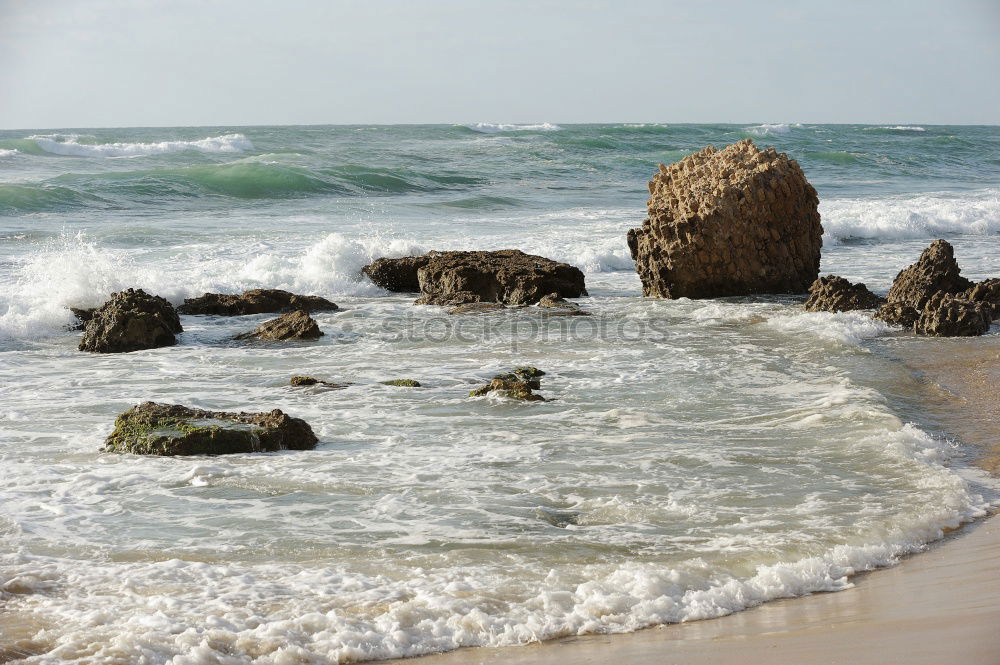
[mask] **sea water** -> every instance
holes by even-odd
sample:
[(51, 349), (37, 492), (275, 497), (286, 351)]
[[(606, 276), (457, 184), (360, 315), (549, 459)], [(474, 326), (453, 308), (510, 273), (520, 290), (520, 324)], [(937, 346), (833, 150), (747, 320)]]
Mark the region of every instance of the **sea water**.
[[(644, 299), (624, 235), (644, 218), (647, 181), (656, 168), (710, 144), (720, 148), (747, 136), (796, 158), (819, 193), (824, 235), (822, 268), (882, 292), (934, 237), (949, 239), (967, 278), (1000, 276), (1000, 128), (891, 125), (474, 124), (465, 125), (166, 128), (0, 132), (0, 653), (30, 653), (28, 663), (268, 664), (353, 662), (481, 645), (502, 645), (720, 616), (773, 599), (848, 588), (853, 573), (889, 564), (987, 511), (997, 490), (969, 465), (973, 452), (926, 420), (921, 404), (928, 387), (892, 353), (907, 337), (861, 313), (805, 313), (799, 296), (664, 301)], [(590, 317), (541, 317), (526, 311), (459, 317), (379, 289), (358, 272), (370, 260), (433, 250), (517, 248), (576, 265), (586, 274)], [(231, 339), (271, 317), (184, 316), (178, 346), (126, 354), (79, 353), (70, 307), (92, 307), (127, 287), (140, 287), (179, 304), (186, 296), (268, 287), (331, 298), (342, 309), (314, 315), (326, 336), (310, 343), (240, 344)], [(261, 411), (279, 408), (310, 423), (321, 441), (314, 451), (201, 458), (149, 458), (100, 452), (117, 414), (146, 399), (214, 410)], [(494, 374), (526, 363), (543, 369), (541, 404), (467, 395)], [(343, 390), (291, 387), (288, 378), (299, 373), (352, 385)], [(380, 381), (415, 378), (422, 388), (397, 388)]]

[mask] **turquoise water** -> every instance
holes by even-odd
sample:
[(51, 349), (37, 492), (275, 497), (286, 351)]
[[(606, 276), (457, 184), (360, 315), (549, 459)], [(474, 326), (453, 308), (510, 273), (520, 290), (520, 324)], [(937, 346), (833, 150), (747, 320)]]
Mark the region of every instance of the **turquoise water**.
[[(718, 616), (776, 598), (847, 587), (854, 571), (887, 565), (984, 511), (997, 493), (968, 463), (971, 453), (924, 421), (920, 405), (925, 389), (891, 354), (907, 338), (862, 314), (808, 314), (795, 296), (707, 301), (645, 301), (625, 243), (625, 231), (643, 221), (648, 179), (659, 163), (749, 136), (795, 157), (819, 192), (824, 235), (823, 268), (880, 290), (935, 237), (948, 237), (968, 278), (1000, 276), (1000, 127), (769, 125), (479, 125), (468, 126), (163, 128), (0, 132), (0, 648), (31, 639), (35, 663), (332, 663), (410, 655), (471, 645), (508, 645), (578, 633), (628, 631), (653, 624)], [(589, 317), (542, 320), (527, 312), (456, 318), (375, 287), (358, 271), (373, 258), (442, 249), (514, 247), (578, 265), (587, 275)], [(177, 347), (104, 357), (77, 352), (68, 306), (93, 306), (126, 287), (140, 287), (176, 302), (204, 292), (273, 287), (330, 297), (342, 310), (315, 315), (326, 335), (314, 344), (244, 345), (231, 340), (269, 317), (185, 317)], [(310, 421), (321, 442), (315, 451), (196, 459), (149, 459), (98, 452), (118, 413), (147, 398), (214, 410), (282, 410)], [(542, 367), (544, 404), (466, 397), (491, 375), (523, 363)], [(287, 379), (298, 373), (354, 384), (338, 391), (291, 388)], [(380, 381), (416, 378), (424, 388), (392, 388)]]

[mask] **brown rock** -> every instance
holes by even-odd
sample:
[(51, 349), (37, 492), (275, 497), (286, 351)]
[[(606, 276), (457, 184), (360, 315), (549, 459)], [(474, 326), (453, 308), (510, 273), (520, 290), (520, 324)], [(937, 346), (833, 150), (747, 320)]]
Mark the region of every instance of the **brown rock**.
[(85, 330), (87, 322), (91, 321), (98, 308), (80, 308), (70, 307), (71, 312), (77, 318), (77, 323), (69, 327), (70, 330)]
[(975, 336), (984, 334), (989, 330), (992, 313), (990, 305), (980, 302), (974, 302), (962, 299), (951, 294), (940, 291), (927, 301), (914, 327), (915, 332), (934, 336)]
[(86, 322), (79, 346), (79, 350), (103, 353), (127, 352), (168, 346), (176, 344), (175, 334), (183, 331), (174, 307), (162, 297), (150, 295), (140, 289), (130, 289), (113, 294), (110, 299), (94, 312), (90, 320)]
[(238, 335), (234, 339), (256, 339), (286, 341), (315, 340), (324, 334), (319, 328), (317, 323), (302, 309), (265, 322), (252, 331)]
[(961, 298), (971, 301), (983, 303), (989, 307), (992, 320), (1000, 318), (1000, 279), (994, 278), (979, 282), (961, 294)]
[(898, 303), (885, 303), (875, 311), (874, 317), (892, 325), (897, 325), (905, 328), (912, 329), (917, 320), (920, 316), (920, 312), (915, 308), (909, 305)]
[(955, 259), (953, 247), (946, 240), (938, 239), (922, 252), (917, 262), (898, 273), (887, 295), (887, 303), (908, 305), (919, 311), (923, 309), (928, 300), (937, 293), (957, 294), (973, 287), (973, 283), (960, 275), (960, 269)]
[(648, 216), (641, 227), (628, 232), (627, 241), (643, 285), (644, 295), (667, 298), (702, 298), (763, 293), (802, 293), (818, 278), (822, 230), (816, 193), (796, 162), (770, 148), (761, 152), (748, 138), (720, 151), (711, 146), (660, 170), (649, 183)]
[(361, 269), (377, 286), (393, 292), (408, 292), (415, 293), (420, 292), (420, 288), (417, 271), (429, 261), (429, 256), (424, 256), (393, 258), (381, 258)]
[(265, 452), (284, 450), (307, 450), (315, 447), (317, 439), (310, 426), (301, 419), (289, 417), (278, 409), (262, 413), (213, 412), (181, 406), (144, 402), (119, 415), (113, 432), (106, 440), (104, 450), (109, 452), (172, 456), (193, 455), (208, 455)]
[(546, 316), (589, 316), (590, 312), (584, 311), (577, 305), (553, 293), (545, 296), (538, 302), (538, 306)]
[(197, 298), (187, 299), (178, 309), (179, 313), (189, 315), (216, 315), (229, 316), (284, 312), (303, 310), (307, 312), (324, 311), (334, 311), (339, 309), (336, 304), (322, 297), (297, 295), (280, 289), (251, 289), (239, 295), (207, 293)]
[(545, 294), (554, 293), (562, 297), (579, 297), (587, 294), (583, 273), (575, 267), (538, 256), (529, 255), (517, 250), (463, 251), (431, 252), (423, 257), (407, 257), (400, 259), (381, 259), (363, 269), (377, 284), (404, 285), (407, 290), (412, 289), (414, 269), (418, 288), (423, 295), (416, 303), (423, 304), (461, 305), (471, 302), (493, 302), (516, 306), (537, 303)]
[(810, 295), (805, 304), (806, 311), (819, 311), (838, 312), (874, 309), (878, 307), (884, 302), (882, 298), (870, 292), (863, 283), (854, 284), (839, 276), (830, 275), (818, 278), (812, 285), (809, 290)]
[(304, 387), (315, 386), (328, 389), (336, 390), (343, 389), (352, 384), (348, 383), (339, 383), (322, 380), (309, 376), (297, 375), (290, 378), (290, 385), (298, 387)]

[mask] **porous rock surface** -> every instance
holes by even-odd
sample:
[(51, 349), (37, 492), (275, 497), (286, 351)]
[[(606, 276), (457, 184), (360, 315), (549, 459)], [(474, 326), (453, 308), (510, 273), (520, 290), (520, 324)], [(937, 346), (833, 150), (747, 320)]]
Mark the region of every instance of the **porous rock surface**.
[(878, 309), (875, 316), (889, 323), (911, 329), (916, 333), (937, 336), (964, 336), (981, 335), (988, 331), (991, 321), (1000, 315), (1000, 279), (989, 279), (977, 284), (963, 277), (950, 243), (942, 239), (936, 239), (924, 250), (916, 262), (898, 273), (889, 291), (886, 304)]
[(297, 295), (280, 289), (252, 289), (239, 294), (228, 294), (206, 293), (199, 297), (187, 299), (178, 308), (179, 314), (192, 315), (216, 315), (229, 316), (286, 312), (301, 310), (308, 312), (325, 311), (334, 311), (339, 309), (336, 304), (322, 297)]
[(884, 299), (869, 291), (863, 283), (854, 284), (844, 278), (833, 275), (817, 278), (809, 290), (809, 297), (805, 304), (806, 311), (819, 311), (838, 312), (875, 309), (883, 303)]
[(470, 392), (470, 397), (479, 397), (494, 393), (512, 399), (527, 401), (548, 401), (542, 396), (532, 392), (541, 388), (540, 377), (545, 375), (544, 371), (532, 366), (517, 367), (513, 372), (497, 374), (485, 385)]
[(151, 295), (140, 289), (128, 289), (112, 294), (110, 299), (94, 311), (84, 325), (84, 331), (78, 348), (83, 351), (106, 353), (127, 352), (176, 345), (176, 334), (183, 331), (176, 311), (172, 305), (162, 297)]
[(388, 290), (423, 293), (416, 303), (454, 306), (474, 302), (491, 302), (514, 306), (535, 304), (546, 294), (555, 293), (561, 297), (579, 297), (587, 294), (583, 272), (576, 267), (512, 249), (493, 251), (457, 251), (431, 252), (421, 257), (383, 258), (365, 267), (363, 271), (376, 284)]
[(298, 310), (267, 321), (262, 324), (252, 331), (235, 336), (237, 340), (252, 339), (284, 341), (290, 341), (315, 340), (324, 334), (319, 328), (315, 320), (310, 317), (308, 313), (303, 310)]
[(915, 323), (914, 329), (917, 333), (935, 336), (975, 336), (984, 334), (989, 330), (992, 314), (990, 306), (984, 303), (971, 301), (945, 292), (939, 291), (928, 300)]
[(816, 192), (806, 179), (797, 162), (771, 148), (761, 151), (747, 138), (720, 151), (710, 146), (669, 166), (662, 165), (649, 183), (648, 216), (641, 228), (630, 229), (627, 240), (643, 286), (643, 295), (666, 298), (705, 298), (770, 293), (804, 293), (818, 277), (822, 232)]
[(265, 452), (284, 450), (307, 450), (315, 447), (317, 439), (310, 426), (303, 420), (290, 417), (278, 409), (262, 413), (215, 412), (174, 405), (144, 402), (119, 415), (113, 433), (106, 439), (104, 450), (110, 452), (165, 456), (206, 455)]

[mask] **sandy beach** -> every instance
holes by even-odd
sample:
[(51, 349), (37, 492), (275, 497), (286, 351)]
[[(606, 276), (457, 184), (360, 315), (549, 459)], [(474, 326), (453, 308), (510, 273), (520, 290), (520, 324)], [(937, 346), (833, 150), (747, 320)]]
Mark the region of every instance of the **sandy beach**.
[[(755, 608), (716, 619), (662, 626), (630, 634), (582, 636), (516, 648), (492, 649), (466, 649), (415, 659), (389, 661), (391, 665), (407, 663), (426, 665), (532, 665), (559, 663), (579, 665), (618, 662), (639, 665), (719, 665), (740, 662), (786, 665), (994, 665), (1000, 661), (1000, 537), (1000, 516), (995, 514), (961, 528), (891, 568), (857, 575), (850, 590), (771, 602)], [(941, 399), (931, 400), (932, 417), (945, 431), (971, 449), (978, 465), (995, 473), (1000, 459), (1000, 397), (996, 389), (1000, 378), (1000, 337), (943, 340), (908, 337), (892, 349), (892, 355), (915, 371)]]

